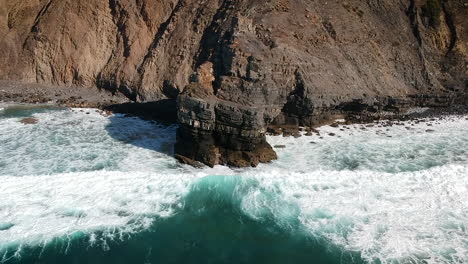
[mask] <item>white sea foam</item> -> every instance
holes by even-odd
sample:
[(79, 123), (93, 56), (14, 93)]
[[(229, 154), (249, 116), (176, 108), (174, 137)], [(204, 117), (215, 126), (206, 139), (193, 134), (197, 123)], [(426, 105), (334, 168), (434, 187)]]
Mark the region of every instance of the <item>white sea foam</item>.
[(468, 119), (464, 117), (449, 116), (442, 120), (423, 122), (406, 122), (386, 128), (383, 123), (377, 123), (370, 127), (363, 125), (355, 125), (343, 126), (338, 128), (326, 126), (320, 128), (320, 136), (316, 135), (309, 137), (304, 136), (299, 138), (268, 137), (269, 142), (273, 145), (285, 145), (285, 149), (277, 149), (280, 159), (275, 165), (284, 168), (288, 168), (305, 172), (318, 169), (329, 170), (368, 170), (390, 172), (415, 171), (448, 164), (468, 164)]
[[(15, 177), (3, 176), (0, 188), (0, 226), (8, 226), (0, 234), (0, 245), (5, 246), (21, 243), (30, 244), (42, 244), (54, 238), (71, 234), (79, 231), (87, 233), (95, 231), (108, 231), (114, 235), (127, 232), (133, 232), (145, 227), (153, 221), (155, 217), (164, 217), (170, 215), (172, 210), (177, 207), (177, 202), (187, 192), (189, 184), (197, 175), (191, 174), (163, 175), (143, 173), (103, 172), (87, 172), (85, 173), (73, 173), (39, 177), (35, 176)], [(133, 225), (127, 226), (131, 220)]]
[[(311, 235), (325, 238), (347, 250), (360, 251), (367, 260), (379, 260), (385, 263), (395, 261), (406, 263), (412, 259), (425, 260), (429, 263), (466, 263), (468, 254), (467, 240), (468, 234), (468, 185), (465, 178), (468, 173), (468, 166), (448, 165), (423, 171), (398, 173), (384, 173), (368, 171), (318, 171), (307, 173), (290, 172), (279, 169), (266, 172), (244, 173), (244, 181), (237, 187), (242, 189), (242, 184), (251, 184), (252, 179), (260, 183), (254, 188), (250, 188), (248, 193), (242, 193), (241, 207), (245, 214), (255, 219), (273, 216), (285, 229), (290, 222), (299, 219)], [(184, 174), (173, 174), (102, 172), (74, 173), (49, 176), (3, 177), (0, 192), (2, 196), (0, 203), (0, 226), (8, 226), (0, 234), (0, 245), (6, 247), (16, 244), (37, 245), (46, 243), (56, 237), (69, 236), (78, 231), (88, 234), (98, 231), (104, 231), (108, 239), (117, 239), (149, 227), (155, 218), (172, 216), (173, 210), (182, 207), (181, 199), (188, 193), (192, 184), (208, 174), (203, 172)]]
[[(318, 171), (306, 173), (290, 173), (283, 171), (274, 171), (252, 175), (261, 182), (261, 187), (246, 195), (242, 203), (244, 211), (256, 219), (272, 214), (284, 225), (297, 217), (312, 235), (325, 238), (346, 249), (360, 252), (365, 259), (372, 261), (378, 260), (384, 263), (418, 263), (424, 260), (428, 263), (468, 263), (468, 185), (465, 180), (468, 175), (468, 165), (447, 165), (417, 172), (385, 173), (369, 171)], [(270, 199), (261, 188), (278, 194), (274, 199)]]
[(426, 112), (431, 109), (427, 107), (414, 107), (407, 110), (405, 114), (409, 115), (414, 114), (418, 114)]
[(389, 127), (368, 127), (364, 131), (357, 125), (340, 128), (324, 127), (320, 129), (322, 136), (294, 138), (268, 137), (272, 145), (286, 145), (285, 149), (278, 149), (279, 160), (253, 169), (234, 170), (221, 166), (199, 170), (178, 165), (170, 156), (175, 138), (175, 127), (166, 127), (137, 119), (120, 116), (104, 117), (91, 109), (82, 110), (75, 109), (39, 113), (32, 115), (40, 121), (35, 125), (24, 125), (18, 122), (22, 117), (0, 118), (0, 249), (22, 244), (31, 245), (45, 244), (53, 238), (71, 236), (77, 232), (89, 233), (92, 240), (97, 238), (90, 234), (103, 230), (109, 239), (116, 239), (148, 227), (157, 217), (167, 217), (183, 205), (180, 201), (201, 178), (211, 175), (242, 175), (240, 186), (257, 182), (247, 193), (239, 192), (242, 210), (254, 220), (272, 216), (286, 229), (291, 221), (298, 220), (304, 225), (304, 232), (323, 238), (347, 250), (360, 251), (368, 261), (378, 260), (384, 263), (408, 263), (425, 261), (429, 263), (468, 263), (468, 186), (465, 181), (468, 174), (468, 120), (463, 117), (450, 117), (445, 120), (423, 123)]
[(103, 170), (128, 171), (155, 170), (177, 164), (172, 158), (167, 157), (172, 154), (175, 140), (175, 126), (166, 127), (135, 118), (125, 118), (121, 115), (117, 115), (107, 118), (101, 115), (93, 109), (72, 109), (32, 114), (38, 121), (37, 125), (24, 125), (19, 122), (22, 117), (0, 119), (0, 152), (4, 154), (0, 155), (0, 175), (13, 175), (17, 176), (36, 175), (46, 175), (60, 173)]

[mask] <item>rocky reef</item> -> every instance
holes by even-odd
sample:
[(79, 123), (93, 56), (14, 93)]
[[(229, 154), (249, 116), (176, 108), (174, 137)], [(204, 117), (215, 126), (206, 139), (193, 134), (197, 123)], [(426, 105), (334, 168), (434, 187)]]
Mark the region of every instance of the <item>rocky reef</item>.
[(177, 100), (177, 113), (180, 126), (176, 151), (179, 160), (192, 164), (252, 166), (275, 159), (276, 155), (264, 138), (268, 126), (313, 126), (339, 116), (361, 119), (377, 117), (384, 112), (400, 113), (413, 106), (445, 107), (456, 104), (468, 104), (468, 26), (468, 2), (464, 0), (364, 0), (335, 1), (277, 0), (36, 0), (0, 0), (0, 79), (20, 82), (89, 87), (92, 93), (99, 89), (122, 94), (137, 102), (155, 102), (163, 100)]

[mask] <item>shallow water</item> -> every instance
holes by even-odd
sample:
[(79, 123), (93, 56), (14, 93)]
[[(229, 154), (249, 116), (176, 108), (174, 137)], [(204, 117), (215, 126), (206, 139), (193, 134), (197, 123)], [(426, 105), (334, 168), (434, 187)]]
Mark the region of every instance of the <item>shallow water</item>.
[[(320, 136), (295, 138), (269, 137), (271, 145), (286, 145), (285, 149), (278, 149), (279, 160), (256, 168), (234, 170), (224, 167), (197, 169), (180, 165), (172, 158), (176, 126), (168, 126), (119, 115), (104, 117), (95, 110), (0, 106), (0, 263), (464, 263), (468, 261), (468, 120), (464, 117), (448, 117), (440, 121), (389, 127), (367, 127), (365, 131), (358, 125), (344, 128), (322, 127)], [(19, 122), (24, 117), (34, 117), (40, 121), (34, 125), (25, 125)]]

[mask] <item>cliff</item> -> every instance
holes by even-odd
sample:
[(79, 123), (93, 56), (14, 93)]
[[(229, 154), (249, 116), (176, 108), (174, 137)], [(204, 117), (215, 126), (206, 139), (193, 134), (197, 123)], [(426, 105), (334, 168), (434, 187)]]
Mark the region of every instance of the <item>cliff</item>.
[(277, 156), (264, 139), (268, 124), (312, 126), (335, 115), (403, 110), (410, 105), (444, 106), (456, 103), (467, 104), (468, 76), (468, 0), (354, 0), (344, 1), (274, 0), (44, 0), (0, 0), (0, 79), (49, 84), (95, 87), (121, 93), (136, 101), (157, 101), (169, 98), (178, 100), (178, 116), (181, 124), (176, 151), (180, 160), (191, 163), (197, 160), (209, 165), (224, 164), (247, 166), (269, 161)]

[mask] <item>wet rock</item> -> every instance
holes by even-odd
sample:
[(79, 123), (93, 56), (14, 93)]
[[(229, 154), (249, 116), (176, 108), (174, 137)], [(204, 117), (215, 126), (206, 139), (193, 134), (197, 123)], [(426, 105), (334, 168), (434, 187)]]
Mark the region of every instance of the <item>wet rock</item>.
[(294, 139), (295, 138), (299, 138), (302, 137), (302, 134), (299, 132), (297, 132), (293, 134)]
[(310, 128), (310, 132), (312, 132), (316, 134), (320, 134), (320, 131), (314, 128)]
[(188, 158), (184, 156), (176, 154), (175, 157), (180, 163), (185, 164), (198, 168), (202, 168), (205, 166), (202, 163)]
[(267, 129), (267, 133), (274, 136), (278, 136), (282, 134), (282, 129), (279, 127), (273, 126), (269, 126)]
[(23, 118), (21, 121), (20, 119), (20, 123), (27, 125), (36, 124), (40, 121), (39, 120), (35, 118), (29, 117), (27, 118)]
[(283, 137), (288, 137), (292, 136), (296, 138), (300, 137), (301, 135), (298, 127), (287, 127), (282, 129), (283, 131)]

